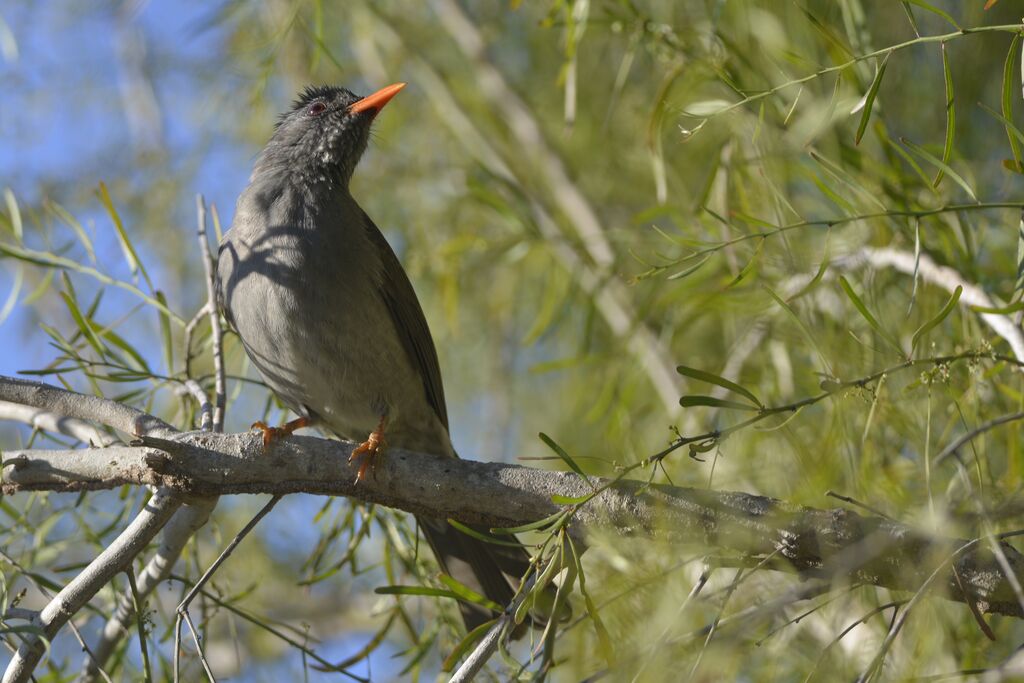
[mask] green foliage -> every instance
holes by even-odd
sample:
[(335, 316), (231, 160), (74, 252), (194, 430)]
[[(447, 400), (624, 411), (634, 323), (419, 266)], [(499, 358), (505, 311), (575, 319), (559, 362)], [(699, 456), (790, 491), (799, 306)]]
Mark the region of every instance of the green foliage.
[[(153, 56), (153, 80), (185, 78), (198, 95), (189, 123), (230, 140), (251, 159), (293, 93), (309, 82), (335, 82), (363, 91), (401, 79), (411, 84), (377, 120), (377, 136), (353, 181), (352, 192), (397, 247), (424, 304), (439, 349), (458, 452), (485, 460), (516, 459), (586, 475), (761, 493), (816, 507), (834, 507), (831, 490), (933, 532), (970, 538), (1014, 529), (1024, 487), (1019, 423), (984, 431), (941, 464), (929, 460), (962, 435), (1024, 407), (1020, 334), (1021, 24), (1012, 3), (826, 1), (709, 3), (638, 0), (452, 3), (224, 3), (203, 19), (216, 48), (201, 62)], [(991, 643), (966, 606), (842, 582), (816, 584), (769, 568), (768, 558), (718, 557), (713, 536), (684, 550), (639, 539), (571, 537), (572, 520), (591, 498), (556, 498), (563, 511), (514, 530), (535, 559), (517, 616), (521, 621), (551, 583), (574, 613), (502, 651), (489, 663), (500, 678), (579, 680), (603, 673), (616, 680), (849, 680), (871, 671), (893, 680), (996, 667), (1015, 651), (1023, 626), (1010, 619), (990, 619)], [(213, 392), (210, 330), (206, 318), (184, 331), (207, 297), (190, 214), (200, 158), (178, 159), (174, 147), (140, 150), (117, 142), (109, 166), (78, 166), (22, 196), (6, 189), (0, 212), (0, 263), (12, 288), (0, 310), (4, 343), (52, 349), (31, 375), (129, 402), (183, 428), (195, 426), (197, 406), (184, 387), (188, 379)], [(238, 646), (243, 678), (260, 665), (364, 671), (367, 658), (399, 678), (426, 678), (455, 666), (485, 632), (459, 634), (456, 599), (476, 599), (442, 580), (408, 517), (388, 510), (297, 496), (281, 505), (225, 565), (203, 598), (207, 643)], [(23, 494), (0, 501), (1, 560), (0, 607), (25, 585), (55, 590), (112, 538), (142, 503), (139, 491), (59, 496)], [(236, 338), (227, 337), (228, 430), (286, 416), (251, 371)], [(222, 506), (188, 552), (176, 590), (194, 580), (255, 508), (243, 500)], [(170, 613), (161, 603), (147, 642), (155, 672), (171, 651)], [(8, 427), (2, 444), (64, 447), (69, 437)], [(341, 635), (359, 642), (341, 662), (326, 661), (319, 641)], [(123, 680), (138, 680), (137, 640), (113, 670)], [(9, 55), (18, 30), (0, 18), (0, 46)], [(54, 660), (53, 681), (77, 667), (77, 654)], [(909, 611), (894, 648), (885, 642), (892, 618)], [(94, 601), (97, 613), (110, 614), (112, 592)], [(18, 625), (2, 625), (0, 634), (14, 644)], [(188, 649), (188, 681), (202, 673)]]

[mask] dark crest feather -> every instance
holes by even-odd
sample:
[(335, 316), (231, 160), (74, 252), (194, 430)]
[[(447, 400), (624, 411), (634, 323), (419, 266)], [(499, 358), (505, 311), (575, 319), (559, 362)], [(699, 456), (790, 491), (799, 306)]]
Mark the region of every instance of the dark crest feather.
[(353, 101), (358, 98), (352, 93), (346, 89), (334, 86), (324, 85), (317, 86), (306, 86), (304, 90), (299, 94), (293, 102), (290, 110), (280, 115), (274, 129), (280, 126), (282, 122), (295, 112), (300, 111), (317, 99), (323, 99), (328, 100), (334, 98), (340, 93), (346, 93)]

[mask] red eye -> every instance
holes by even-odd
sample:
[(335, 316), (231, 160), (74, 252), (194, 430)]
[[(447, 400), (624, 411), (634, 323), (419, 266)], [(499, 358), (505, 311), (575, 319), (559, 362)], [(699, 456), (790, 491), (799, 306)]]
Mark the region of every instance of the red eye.
[(310, 116), (317, 116), (323, 113), (327, 108), (326, 104), (318, 101), (310, 105), (307, 111)]

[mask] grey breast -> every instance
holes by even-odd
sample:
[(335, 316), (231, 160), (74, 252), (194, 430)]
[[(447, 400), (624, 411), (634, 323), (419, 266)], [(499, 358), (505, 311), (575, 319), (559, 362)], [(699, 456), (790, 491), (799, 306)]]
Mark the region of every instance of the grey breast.
[(313, 190), (284, 183), (253, 183), (239, 199), (235, 219), (221, 246), (218, 268), (223, 308), (252, 361), (270, 387), (296, 413), (310, 417), (342, 436), (362, 440), (384, 414), (400, 428), (425, 420), (423, 400), (407, 400), (423, 395), (422, 381), (408, 359), (380, 293), (381, 269), (379, 254), (367, 238), (361, 210), (352, 199), (334, 186), (326, 196), (308, 196)]

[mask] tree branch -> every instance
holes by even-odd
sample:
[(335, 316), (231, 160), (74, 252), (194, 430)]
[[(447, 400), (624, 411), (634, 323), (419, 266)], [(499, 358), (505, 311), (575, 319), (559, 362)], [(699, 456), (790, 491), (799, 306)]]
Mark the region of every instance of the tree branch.
[[(390, 448), (370, 478), (355, 484), (356, 465), (347, 463), (354, 444), (296, 435), (274, 444), (265, 454), (259, 433), (221, 434), (189, 432), (170, 440), (145, 437), (142, 446), (102, 448), (102, 458), (93, 457), (92, 451), (12, 451), (3, 484), (5, 494), (26, 490), (76, 491), (133, 484), (160, 485), (184, 494), (205, 496), (244, 493), (306, 493), (346, 496), (415, 513), (494, 527), (509, 527), (536, 521), (563, 508), (551, 501), (553, 495), (576, 498), (600, 491), (574, 513), (574, 534), (590, 529), (608, 529), (624, 535), (647, 535), (670, 543), (702, 545), (758, 558), (776, 554), (767, 566), (812, 577), (851, 577), (859, 581), (898, 590), (917, 590), (930, 573), (969, 541), (932, 536), (891, 520), (862, 516), (844, 509), (818, 510), (758, 495), (656, 485), (629, 480), (615, 482), (592, 476), (588, 483), (574, 473), (543, 471), (509, 464), (468, 462)], [(973, 600), (981, 611), (1024, 617), (1024, 612), (991, 551), (981, 547), (957, 557), (953, 565), (965, 588), (961, 591), (951, 570), (944, 578), (944, 596), (957, 601)], [(1005, 542), (1001, 546), (1014, 575), (1024, 577), (1024, 557)]]

